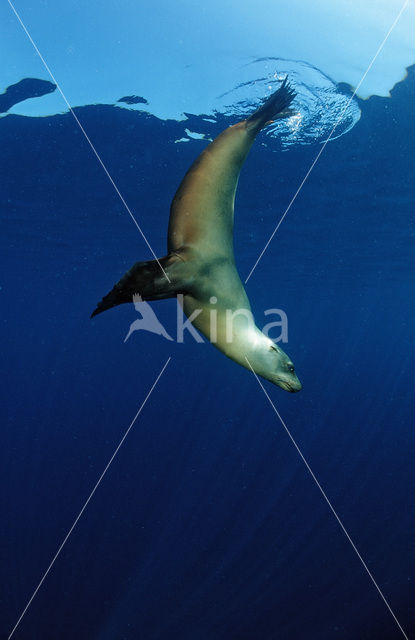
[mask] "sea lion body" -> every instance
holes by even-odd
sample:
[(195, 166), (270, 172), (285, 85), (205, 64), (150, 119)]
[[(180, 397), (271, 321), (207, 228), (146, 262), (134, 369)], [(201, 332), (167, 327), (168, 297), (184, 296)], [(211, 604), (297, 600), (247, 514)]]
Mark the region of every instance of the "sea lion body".
[(295, 95), (285, 82), (250, 118), (227, 128), (199, 155), (184, 177), (172, 201), (168, 232), (168, 255), (156, 262), (137, 263), (99, 304), (93, 315), (120, 303), (131, 301), (133, 293), (139, 293), (144, 301), (182, 295), (184, 311), (194, 326), (220, 350), (235, 361), (288, 391), (298, 391), (302, 387), (294, 371), (294, 367), (287, 355), (255, 326), (249, 301), (235, 265), (233, 237), (234, 202), (240, 171), (258, 132), (273, 118), (286, 116), (288, 106)]
[(254, 133), (247, 128), (245, 120), (225, 130), (203, 151), (190, 168), (181, 183), (173, 199), (171, 207), (168, 234), (168, 251), (175, 251), (187, 246), (195, 248), (204, 260), (208, 260), (217, 255), (233, 256), (233, 226), (235, 194), (241, 169), (255, 138)]

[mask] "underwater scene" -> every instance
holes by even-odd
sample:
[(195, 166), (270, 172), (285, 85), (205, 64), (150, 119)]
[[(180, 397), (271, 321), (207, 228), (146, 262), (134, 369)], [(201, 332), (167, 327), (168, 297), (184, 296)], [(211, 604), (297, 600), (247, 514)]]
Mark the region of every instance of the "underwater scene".
[(415, 410), (413, 386), (415, 358), (415, 125), (415, 2), (388, 0), (364, 7), (356, 1), (260, 0), (256, 3), (128, 0), (71, 4), (6, 0), (1, 9), (0, 157), (2, 348), (1, 555), (0, 638), (30, 640), (415, 640)]

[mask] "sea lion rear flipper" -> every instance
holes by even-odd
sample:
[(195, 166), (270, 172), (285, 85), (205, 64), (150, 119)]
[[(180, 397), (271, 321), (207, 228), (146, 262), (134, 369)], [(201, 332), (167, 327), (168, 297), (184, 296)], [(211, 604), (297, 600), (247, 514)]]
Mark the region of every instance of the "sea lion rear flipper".
[(133, 294), (139, 294), (142, 300), (154, 300), (174, 297), (179, 293), (185, 293), (183, 274), (185, 264), (177, 254), (171, 254), (158, 260), (135, 263), (125, 274), (113, 288), (97, 305), (91, 316), (92, 317), (115, 306), (129, 302), (133, 302)]
[(275, 119), (280, 118), (288, 117), (295, 112), (288, 108), (295, 97), (296, 93), (291, 87), (288, 82), (288, 77), (286, 77), (279, 88), (246, 120), (247, 129), (257, 132)]

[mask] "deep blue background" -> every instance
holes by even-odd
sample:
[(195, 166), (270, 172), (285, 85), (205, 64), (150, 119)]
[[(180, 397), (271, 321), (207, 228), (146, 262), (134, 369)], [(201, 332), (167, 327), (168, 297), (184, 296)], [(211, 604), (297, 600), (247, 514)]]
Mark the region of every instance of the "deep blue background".
[[(93, 306), (134, 261), (152, 257), (82, 136), (70, 114), (44, 118), (5, 117), (1, 119), (2, 309), (2, 492), (0, 634), (9, 633), (168, 356), (173, 359), (16, 632), (15, 639), (101, 639), (260, 640), (399, 639), (400, 632), (252, 375), (206, 344), (175, 344), (146, 333), (135, 333), (125, 345), (122, 341), (137, 313), (126, 305), (90, 321)], [(415, 639), (414, 584), (414, 318), (414, 125), (415, 74), (413, 68), (389, 99), (373, 98), (361, 104), (362, 118), (350, 133), (329, 144), (247, 286), (258, 319), (267, 307), (281, 307), (289, 316), (289, 352), (305, 388), (292, 396), (266, 383), (270, 394), (409, 637)], [(169, 202), (185, 170), (207, 142), (174, 143), (182, 134), (182, 125), (112, 106), (93, 106), (76, 109), (81, 121), (158, 254), (164, 255)], [(320, 147), (299, 147), (283, 153), (262, 133), (243, 170), (237, 199), (236, 254), (242, 277), (246, 276)], [(175, 329), (175, 301), (152, 304), (171, 334)]]

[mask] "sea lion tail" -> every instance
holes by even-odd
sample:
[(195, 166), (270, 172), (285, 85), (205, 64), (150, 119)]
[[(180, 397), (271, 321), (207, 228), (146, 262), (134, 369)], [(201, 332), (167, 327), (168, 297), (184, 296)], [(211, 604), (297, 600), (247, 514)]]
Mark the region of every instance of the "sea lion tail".
[(279, 88), (246, 120), (246, 125), (248, 129), (257, 132), (277, 118), (283, 118), (291, 116), (295, 111), (288, 108), (296, 96), (296, 92), (292, 88), (288, 82), (288, 77), (287, 75)]
[(174, 266), (178, 259), (175, 255), (169, 256), (157, 260), (135, 263), (131, 269), (116, 283), (110, 292), (98, 303), (96, 308), (91, 315), (91, 318), (111, 308), (124, 303), (133, 302), (133, 296), (138, 293), (142, 300), (154, 300), (173, 297), (177, 295), (180, 291), (175, 274)]

